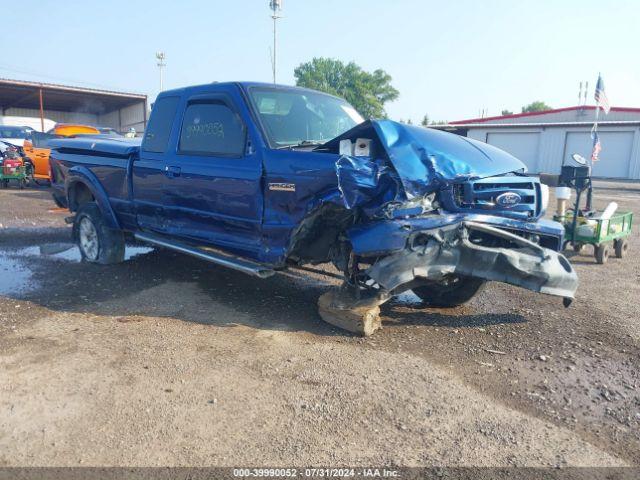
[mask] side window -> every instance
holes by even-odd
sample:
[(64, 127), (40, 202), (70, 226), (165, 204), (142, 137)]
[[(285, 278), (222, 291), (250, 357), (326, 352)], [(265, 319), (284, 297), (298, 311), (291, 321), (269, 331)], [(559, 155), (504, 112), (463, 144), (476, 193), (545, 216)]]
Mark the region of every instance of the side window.
[(244, 151), (246, 135), (244, 126), (239, 116), (224, 103), (216, 101), (189, 103), (185, 112), (180, 136), (179, 153), (228, 156), (241, 156)]
[(177, 107), (180, 99), (179, 97), (164, 97), (156, 101), (151, 114), (150, 120), (145, 132), (142, 147), (143, 151), (158, 153), (162, 153), (166, 150)]

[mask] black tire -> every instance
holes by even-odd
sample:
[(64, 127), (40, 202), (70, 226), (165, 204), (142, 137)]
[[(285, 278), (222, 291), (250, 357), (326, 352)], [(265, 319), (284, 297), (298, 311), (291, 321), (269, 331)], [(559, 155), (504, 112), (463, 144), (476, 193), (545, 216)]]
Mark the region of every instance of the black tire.
[(596, 246), (594, 254), (598, 264), (605, 264), (609, 258), (610, 252), (610, 246), (608, 243), (604, 243)]
[(34, 169), (33, 164), (30, 160), (26, 159), (24, 162), (25, 172), (26, 178), (29, 183), (33, 182), (35, 181), (34, 176)]
[(415, 294), (422, 299), (424, 306), (451, 308), (464, 304), (473, 298), (481, 289), (486, 282), (485, 280), (471, 277), (456, 277), (447, 284), (433, 283), (418, 287), (412, 289)]
[(614, 241), (614, 245), (615, 255), (618, 258), (624, 258), (628, 252), (629, 244), (627, 239), (619, 239)]
[(573, 251), (577, 254), (581, 254), (583, 251), (585, 247), (585, 244), (583, 243), (576, 243), (574, 244), (573, 245)]
[(65, 202), (63, 197), (58, 194), (54, 193), (52, 193), (52, 197), (55, 204), (60, 208), (65, 208), (67, 207), (66, 202)]
[(124, 235), (122, 231), (109, 228), (106, 223), (96, 203), (90, 202), (81, 206), (76, 214), (74, 221), (73, 230), (74, 238), (79, 248), (83, 260), (92, 263), (96, 263), (104, 265), (118, 263), (124, 261), (125, 247)]
[(2, 188), (6, 188), (5, 189), (9, 187), (9, 180), (7, 179), (3, 179), (2, 182)]

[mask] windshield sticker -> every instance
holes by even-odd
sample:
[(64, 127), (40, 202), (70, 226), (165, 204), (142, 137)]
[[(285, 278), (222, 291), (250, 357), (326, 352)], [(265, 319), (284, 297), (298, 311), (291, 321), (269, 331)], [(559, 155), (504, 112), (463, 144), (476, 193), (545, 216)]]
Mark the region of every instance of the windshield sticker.
[(211, 136), (219, 138), (224, 138), (224, 128), (222, 122), (212, 122), (200, 124), (200, 118), (194, 119), (194, 124), (187, 126), (186, 131), (186, 138), (189, 138), (197, 136)]

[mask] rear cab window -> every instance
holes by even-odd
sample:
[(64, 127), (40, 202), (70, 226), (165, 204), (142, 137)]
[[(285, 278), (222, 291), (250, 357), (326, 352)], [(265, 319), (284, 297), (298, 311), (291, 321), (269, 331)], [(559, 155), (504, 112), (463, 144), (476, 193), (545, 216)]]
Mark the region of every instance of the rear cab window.
[(149, 123), (145, 132), (144, 139), (141, 147), (143, 151), (155, 153), (164, 153), (167, 148), (170, 135), (180, 97), (175, 96), (159, 98), (154, 104)]
[(224, 100), (199, 100), (189, 102), (185, 111), (179, 141), (178, 153), (192, 155), (238, 157), (243, 155), (246, 141), (246, 129), (240, 117)]

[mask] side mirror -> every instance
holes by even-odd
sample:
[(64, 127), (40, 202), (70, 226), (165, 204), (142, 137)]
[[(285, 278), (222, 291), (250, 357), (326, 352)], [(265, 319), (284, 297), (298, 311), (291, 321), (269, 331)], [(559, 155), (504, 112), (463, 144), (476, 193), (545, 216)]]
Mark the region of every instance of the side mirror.
[(539, 175), (540, 181), (541, 183), (550, 187), (555, 187), (559, 186), (560, 182), (560, 175), (550, 174), (544, 173), (540, 173)]
[(575, 153), (571, 155), (571, 156), (574, 161), (580, 165), (585, 166), (587, 165), (587, 160), (582, 156), (576, 153)]

